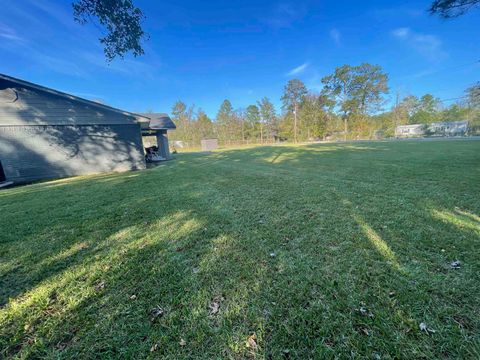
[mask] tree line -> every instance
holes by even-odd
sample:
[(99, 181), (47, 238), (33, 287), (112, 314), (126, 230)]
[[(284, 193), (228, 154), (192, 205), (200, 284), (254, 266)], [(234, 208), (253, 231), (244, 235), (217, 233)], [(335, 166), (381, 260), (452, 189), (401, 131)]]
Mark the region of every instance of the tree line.
[(221, 143), (262, 143), (287, 140), (292, 142), (331, 139), (368, 139), (394, 136), (395, 126), (409, 124), (425, 124), (441, 121), (469, 120), (472, 132), (480, 132), (480, 83), (473, 85), (465, 90), (465, 94), (448, 107), (441, 100), (429, 93), (419, 97), (410, 94), (402, 98), (395, 94), (395, 104), (385, 111), (389, 93), (388, 76), (380, 66), (365, 63), (357, 66), (344, 65), (335, 69), (332, 73), (321, 80), (323, 87), (320, 92), (310, 91), (301, 80), (295, 79), (289, 80), (285, 86), (281, 100), (281, 109), (276, 109), (270, 99), (265, 97), (245, 108), (234, 108), (230, 100), (224, 99), (214, 119), (209, 118), (205, 112), (179, 100), (173, 106), (171, 115), (178, 128), (170, 135), (172, 140), (181, 140), (192, 146), (197, 146), (203, 138), (218, 138)]

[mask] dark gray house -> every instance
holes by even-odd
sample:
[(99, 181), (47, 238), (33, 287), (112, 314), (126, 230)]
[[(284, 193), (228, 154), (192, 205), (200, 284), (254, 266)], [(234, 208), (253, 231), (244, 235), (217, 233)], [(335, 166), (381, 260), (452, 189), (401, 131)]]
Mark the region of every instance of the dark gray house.
[(141, 133), (141, 124), (150, 120), (143, 116), (113, 108), (108, 106), (34, 84), (5, 75), (0, 74), (0, 183), (5, 182), (23, 183), (41, 179), (56, 178), (86, 174), (132, 170), (145, 168), (145, 156)]

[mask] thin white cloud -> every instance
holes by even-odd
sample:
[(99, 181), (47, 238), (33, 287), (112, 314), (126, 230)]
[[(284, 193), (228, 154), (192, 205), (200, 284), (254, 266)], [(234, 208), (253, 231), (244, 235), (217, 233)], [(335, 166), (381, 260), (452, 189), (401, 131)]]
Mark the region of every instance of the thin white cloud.
[(309, 67), (309, 63), (307, 62), (306, 62), (292, 69), (285, 75), (290, 76), (298, 75), (302, 73)]
[(14, 42), (24, 42), (25, 40), (24, 38), (18, 35), (16, 31), (5, 24), (0, 23), (0, 38), (6, 39), (6, 40)]
[(400, 39), (405, 39), (410, 35), (411, 31), (409, 28), (399, 28), (394, 30), (393, 29), (392, 33), (394, 36)]
[(381, 8), (374, 8), (366, 13), (373, 18), (378, 21), (386, 21), (397, 20), (400, 18), (410, 18), (414, 19), (425, 15), (425, 9), (422, 7), (415, 8), (413, 7), (409, 7), (399, 6), (401, 7)]
[(72, 28), (77, 26), (73, 19), (72, 13), (66, 8), (61, 6), (57, 3), (47, 0), (40, 1), (36, 0), (29, 0), (30, 5), (38, 9), (48, 16), (64, 26)]
[(284, 2), (276, 5), (272, 12), (268, 17), (260, 19), (263, 23), (276, 30), (284, 28), (290, 28), (293, 24), (295, 22), (302, 19), (307, 13), (307, 9), (305, 5), (300, 4), (291, 2)]
[(340, 31), (334, 28), (330, 30), (330, 36), (337, 46), (339, 46), (341, 43), (341, 35)]
[(442, 41), (436, 35), (427, 34), (416, 32), (406, 27), (401, 27), (403, 28), (398, 28), (392, 31), (392, 35), (399, 40), (405, 43), (409, 46), (413, 48), (419, 53), (426, 58), (431, 61), (436, 61), (445, 58), (448, 54), (443, 50), (442, 45)]

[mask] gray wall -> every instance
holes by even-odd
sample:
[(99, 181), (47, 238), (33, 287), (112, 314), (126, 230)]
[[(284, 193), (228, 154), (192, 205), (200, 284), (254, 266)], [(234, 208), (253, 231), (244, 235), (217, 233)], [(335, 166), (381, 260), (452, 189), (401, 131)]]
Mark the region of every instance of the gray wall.
[(131, 125), (94, 125), (72, 126), (0, 126), (0, 160), (4, 169), (7, 181), (22, 183), (36, 180), (106, 172), (126, 171), (145, 168), (143, 148), (138, 124)]

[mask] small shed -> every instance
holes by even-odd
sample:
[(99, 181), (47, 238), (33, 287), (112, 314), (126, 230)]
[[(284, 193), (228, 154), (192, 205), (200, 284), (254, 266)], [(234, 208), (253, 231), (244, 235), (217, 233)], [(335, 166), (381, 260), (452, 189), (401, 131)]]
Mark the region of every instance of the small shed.
[(9, 76), (0, 74), (0, 181), (22, 183), (38, 180), (96, 173), (145, 169), (145, 159), (140, 126), (140, 121), (150, 121), (144, 116), (128, 112)]
[(214, 138), (210, 138), (212, 139), (202, 139), (201, 141), (201, 145), (202, 151), (210, 151), (218, 149), (219, 145), (218, 144), (218, 139)]
[[(143, 113), (144, 119), (140, 121), (142, 137), (155, 137), (156, 141), (155, 145), (146, 148), (147, 160), (153, 161), (166, 160), (170, 160), (171, 158), (167, 134), (168, 130), (172, 130), (176, 129), (176, 126), (169, 116), (164, 113)], [(149, 155), (155, 152), (154, 157)]]

